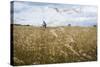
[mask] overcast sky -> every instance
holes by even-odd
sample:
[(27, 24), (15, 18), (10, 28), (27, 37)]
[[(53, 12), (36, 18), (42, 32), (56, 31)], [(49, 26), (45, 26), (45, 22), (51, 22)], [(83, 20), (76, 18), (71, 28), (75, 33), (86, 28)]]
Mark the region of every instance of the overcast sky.
[(49, 26), (62, 26), (66, 25), (71, 24), (75, 26), (89, 26), (93, 25), (97, 23), (97, 7), (95, 6), (91, 6), (87, 5), (89, 6), (79, 5), (63, 4), (44, 3), (30, 2), (24, 2), (24, 1), (22, 2), (16, 1), (12, 4), (14, 4), (13, 13), (14, 23), (17, 24), (27, 24), (37, 26), (41, 26), (41, 25), (43, 21), (44, 20), (47, 24)]

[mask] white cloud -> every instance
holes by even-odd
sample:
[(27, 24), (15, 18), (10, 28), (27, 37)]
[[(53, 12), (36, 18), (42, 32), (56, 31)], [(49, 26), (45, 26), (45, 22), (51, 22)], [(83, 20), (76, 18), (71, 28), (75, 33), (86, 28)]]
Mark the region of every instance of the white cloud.
[[(65, 5), (67, 6), (66, 9), (71, 11), (68, 11), (72, 13), (63, 12), (59, 13), (61, 12), (58, 12), (54, 9), (52, 8), (55, 7), (55, 6), (51, 4), (52, 5), (44, 6), (31, 5), (18, 2), (17, 4), (16, 2), (14, 7), (15, 7), (14, 19), (14, 23), (24, 24), (28, 24), (40, 26), (42, 24), (42, 20), (45, 20), (49, 27), (50, 26), (56, 26), (65, 25), (70, 23), (74, 24), (77, 23), (75, 24), (80, 23), (81, 23), (85, 24), (82, 22), (88, 23), (86, 24), (91, 23), (96, 23), (97, 13), (96, 15), (97, 9), (97, 8), (93, 6), (74, 6), (76, 5), (72, 6), (69, 6)], [(74, 9), (73, 8), (77, 10), (80, 10), (81, 7), (81, 13), (77, 13), (73, 10), (71, 10), (71, 8)], [(66, 8), (64, 7), (65, 8), (61, 7), (63, 8), (59, 7), (59, 8), (56, 6), (58, 9), (62, 9), (62, 10)], [(19, 11), (18, 13), (16, 12), (18, 9)]]
[(85, 14), (85, 12), (89, 13), (89, 12), (93, 13), (97, 13), (97, 7), (95, 6), (82, 6), (82, 10)]

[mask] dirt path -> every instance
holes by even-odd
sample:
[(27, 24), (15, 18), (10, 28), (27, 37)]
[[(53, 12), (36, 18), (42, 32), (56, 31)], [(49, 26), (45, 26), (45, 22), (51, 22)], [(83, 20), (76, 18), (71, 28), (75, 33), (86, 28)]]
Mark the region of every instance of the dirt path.
[[(76, 51), (74, 50), (72, 46), (69, 45), (69, 43), (74, 42), (74, 40), (70, 35), (66, 35), (65, 38), (66, 38), (66, 42), (65, 47), (68, 47), (72, 52), (78, 56), (80, 56), (80, 54)], [(53, 28), (52, 30), (49, 31), (55, 36), (58, 37), (58, 36)], [(65, 32), (64, 28), (61, 27), (57, 30), (60, 31), (63, 33), (65, 33)], [(66, 54), (64, 51), (61, 51), (61, 53)], [(62, 35), (63, 35), (63, 34), (62, 33)], [(69, 42), (68, 43), (68, 41), (69, 41)]]
[(50, 32), (56, 37), (58, 37), (58, 36), (53, 28), (52, 30), (51, 28)]
[(65, 44), (65, 46), (69, 48), (72, 52), (78, 56), (80, 56), (80, 54), (73, 49), (73, 47), (68, 44)]
[(59, 30), (64, 33), (65, 33), (65, 32), (64, 28), (60, 27)]

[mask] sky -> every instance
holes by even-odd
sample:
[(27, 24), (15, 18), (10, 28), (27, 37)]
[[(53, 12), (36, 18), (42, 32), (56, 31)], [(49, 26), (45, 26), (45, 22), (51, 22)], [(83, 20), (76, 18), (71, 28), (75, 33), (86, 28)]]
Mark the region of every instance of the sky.
[(65, 26), (69, 24), (71, 24), (73, 26), (92, 26), (96, 24), (97, 24), (97, 8), (96, 6), (88, 5), (81, 5), (65, 4), (50, 3), (46, 3), (32, 2), (18, 1), (14, 1), (12, 4), (13, 8), (12, 11), (14, 12), (10, 13), (13, 15), (13, 23), (15, 24), (30, 25), (37, 26), (41, 26), (42, 22), (43, 24), (43, 19), (47, 24), (47, 26)]

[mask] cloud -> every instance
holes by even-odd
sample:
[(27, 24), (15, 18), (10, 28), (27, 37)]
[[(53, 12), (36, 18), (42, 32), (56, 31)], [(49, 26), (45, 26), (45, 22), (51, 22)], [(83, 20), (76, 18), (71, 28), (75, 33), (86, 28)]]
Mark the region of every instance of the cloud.
[[(43, 20), (45, 20), (49, 27), (50, 26), (61, 26), (66, 25), (70, 23), (74, 25), (79, 25), (80, 23), (80, 25), (84, 24), (82, 25), (86, 24), (84, 25), (88, 24), (86, 25), (93, 23), (91, 24), (96, 24), (97, 18), (97, 7), (93, 6), (89, 6), (75, 5), (67, 5), (63, 4), (65, 5), (59, 4), (48, 4), (48, 3), (46, 4), (40, 3), (24, 2), (14, 2), (14, 23), (19, 24), (27, 24), (39, 26), (42, 24)], [(63, 12), (58, 12), (53, 8), (57, 8), (61, 11)], [(63, 10), (69, 10), (68, 12), (64, 12)], [(78, 13), (75, 11), (79, 11)]]

